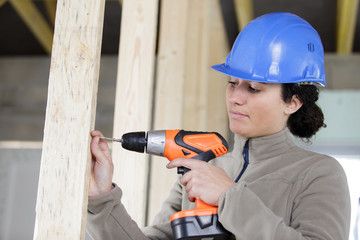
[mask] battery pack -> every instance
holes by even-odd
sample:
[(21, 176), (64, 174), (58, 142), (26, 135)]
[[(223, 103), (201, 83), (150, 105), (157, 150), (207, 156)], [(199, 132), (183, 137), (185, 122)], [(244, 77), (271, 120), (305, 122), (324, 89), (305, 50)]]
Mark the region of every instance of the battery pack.
[(205, 240), (224, 240), (229, 239), (233, 235), (226, 230), (225, 230), (221, 224), (218, 220), (218, 214), (211, 214), (213, 215), (197, 216), (192, 216), (184, 217), (172, 220), (171, 223), (172, 228), (173, 230), (175, 240), (183, 239), (192, 240), (198, 239)]

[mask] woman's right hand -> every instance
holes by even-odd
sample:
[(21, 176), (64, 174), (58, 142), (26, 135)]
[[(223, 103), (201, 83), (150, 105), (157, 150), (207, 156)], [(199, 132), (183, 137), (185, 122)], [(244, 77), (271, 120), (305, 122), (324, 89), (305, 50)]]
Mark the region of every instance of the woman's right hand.
[(89, 196), (93, 196), (110, 191), (112, 188), (112, 180), (114, 168), (110, 151), (107, 142), (103, 139), (99, 139), (104, 135), (99, 131), (96, 130), (91, 132), (92, 139), (90, 147), (92, 155), (91, 176), (89, 192)]

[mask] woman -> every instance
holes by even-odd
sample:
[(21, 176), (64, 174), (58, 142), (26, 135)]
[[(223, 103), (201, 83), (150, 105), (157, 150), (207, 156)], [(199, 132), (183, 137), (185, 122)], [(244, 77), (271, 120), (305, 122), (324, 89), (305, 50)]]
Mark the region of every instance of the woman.
[(97, 131), (92, 132), (93, 139), (91, 146), (93, 156), (92, 180), (90, 188), (88, 232), (96, 239), (173, 239), (169, 218), (174, 212), (193, 208), (192, 203), (196, 197), (211, 205), (218, 206), (219, 220), (226, 229), (233, 234), (232, 238), (246, 240), (274, 239), (278, 240), (305, 239), (347, 240), (350, 220), (350, 203), (346, 177), (342, 168), (333, 158), (304, 150), (295, 145), (292, 135), (308, 140), (324, 125), (322, 111), (316, 104), (318, 97), (318, 90), (315, 85), (325, 85), (324, 62), (324, 54), (322, 44), (319, 36), (309, 23), (295, 15), (287, 13), (275, 13), (264, 15), (250, 22), (239, 35), (224, 64), (213, 66), (213, 69), (231, 76), (226, 94), (226, 99), (231, 131), (235, 134), (234, 151), (208, 163), (185, 159), (175, 159), (168, 164), (168, 168), (183, 166), (191, 169), (175, 185), (152, 225), (141, 231), (128, 215), (120, 201), (122, 191), (111, 182), (113, 169), (110, 154), (106, 143), (98, 138), (102, 134)]

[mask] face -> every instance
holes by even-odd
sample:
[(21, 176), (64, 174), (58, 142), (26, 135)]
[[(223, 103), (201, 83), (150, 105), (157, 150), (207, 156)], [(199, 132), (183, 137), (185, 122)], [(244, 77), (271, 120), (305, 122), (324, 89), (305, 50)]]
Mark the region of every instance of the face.
[(281, 91), (281, 84), (271, 83), (262, 83), (244, 80), (235, 78), (231, 78), (226, 93), (226, 99), (231, 131), (246, 138), (250, 138), (269, 135), (276, 133), (282, 130), (286, 127), (287, 120), (291, 113), (292, 113), (293, 101), (286, 103), (282, 100)]

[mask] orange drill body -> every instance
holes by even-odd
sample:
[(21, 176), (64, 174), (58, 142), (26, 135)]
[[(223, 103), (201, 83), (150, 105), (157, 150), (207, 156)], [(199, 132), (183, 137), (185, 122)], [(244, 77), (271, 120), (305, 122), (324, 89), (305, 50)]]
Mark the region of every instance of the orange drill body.
[[(215, 132), (199, 132), (179, 130), (159, 130), (160, 131), (139, 132), (135, 132), (124, 134), (121, 140), (122, 146), (129, 150), (140, 152), (146, 151), (148, 153), (166, 157), (170, 162), (174, 159), (183, 157), (201, 160), (207, 162), (228, 152), (228, 145), (225, 139), (219, 134)], [(194, 201), (197, 208), (178, 212), (172, 215), (170, 219), (174, 234), (175, 239), (200, 239), (209, 238), (217, 240), (228, 239), (232, 234), (225, 230), (218, 220), (218, 208), (205, 203), (199, 198)], [(184, 167), (178, 167), (178, 173), (183, 174), (191, 170)]]

